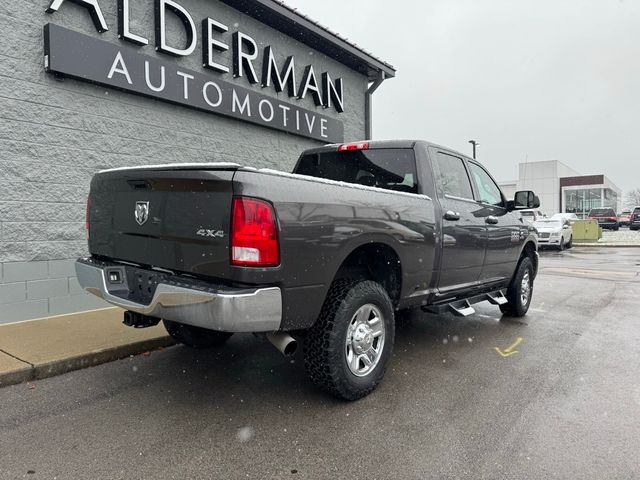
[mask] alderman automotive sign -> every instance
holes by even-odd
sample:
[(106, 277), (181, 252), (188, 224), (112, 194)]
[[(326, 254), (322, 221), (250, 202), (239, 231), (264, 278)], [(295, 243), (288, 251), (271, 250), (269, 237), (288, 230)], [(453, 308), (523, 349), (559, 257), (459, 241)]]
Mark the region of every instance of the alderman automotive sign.
[[(236, 79), (244, 78), (247, 82), (286, 93), (289, 97), (300, 99), (311, 97), (316, 106), (334, 110), (339, 113), (344, 111), (343, 79), (332, 77), (329, 72), (316, 72), (311, 64), (305, 66), (303, 78), (296, 78), (296, 58), (290, 55), (281, 65), (277, 63), (273, 48), (269, 46), (260, 51), (255, 40), (249, 34), (239, 31), (229, 32), (229, 27), (212, 18), (203, 18), (199, 30), (188, 11), (175, 0), (146, 0), (155, 2), (155, 50), (167, 56), (166, 60), (141, 53), (149, 44), (149, 39), (131, 31), (129, 25), (129, 0), (117, 0), (118, 12), (118, 31), (121, 43), (115, 44), (52, 24), (45, 25), (45, 67), (47, 71), (231, 117), (307, 137), (329, 142), (342, 142), (344, 137), (344, 128), (341, 121), (275, 98), (224, 80), (224, 76), (233, 75)], [(175, 15), (180, 19), (186, 34), (186, 45), (168, 45), (165, 23), (166, 15)], [(99, 33), (109, 30), (99, 5), (99, 0), (66, 0), (87, 8)], [(194, 71), (182, 68), (171, 58), (195, 55), (200, 43), (202, 61), (202, 71)], [(46, 12), (53, 13), (63, 7), (65, 0), (53, 0)], [(232, 60), (227, 64), (223, 61), (231, 56)]]

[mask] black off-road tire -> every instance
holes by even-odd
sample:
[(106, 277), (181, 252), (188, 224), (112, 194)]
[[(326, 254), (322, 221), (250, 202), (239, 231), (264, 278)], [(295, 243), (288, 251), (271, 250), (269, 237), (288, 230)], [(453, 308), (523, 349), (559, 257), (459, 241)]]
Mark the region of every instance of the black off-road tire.
[(565, 244), (563, 242), (563, 238), (561, 237), (558, 248), (559, 251), (563, 251), (565, 248)]
[(198, 327), (183, 324), (163, 319), (163, 323), (170, 336), (177, 342), (196, 349), (204, 349), (219, 346), (225, 343), (233, 334), (233, 333), (215, 331)]
[[(335, 281), (329, 290), (319, 317), (313, 327), (308, 331), (304, 341), (304, 356), (306, 371), (313, 382), (322, 389), (339, 398), (352, 401), (366, 396), (376, 388), (382, 379), (392, 354), (395, 332), (393, 305), (385, 289), (377, 282), (347, 279)], [(348, 367), (345, 349), (347, 330), (357, 310), (365, 304), (373, 304), (380, 310), (385, 329), (385, 337), (380, 358), (375, 368), (364, 377), (355, 376)]]
[[(530, 258), (527, 255), (520, 260), (516, 273), (507, 291), (506, 297), (508, 301), (506, 304), (500, 305), (500, 309), (505, 316), (512, 317), (522, 317), (526, 315), (530, 305), (533, 293), (533, 265)], [(523, 303), (522, 298), (522, 285), (523, 279), (528, 272), (529, 283), (529, 292), (527, 301)]]

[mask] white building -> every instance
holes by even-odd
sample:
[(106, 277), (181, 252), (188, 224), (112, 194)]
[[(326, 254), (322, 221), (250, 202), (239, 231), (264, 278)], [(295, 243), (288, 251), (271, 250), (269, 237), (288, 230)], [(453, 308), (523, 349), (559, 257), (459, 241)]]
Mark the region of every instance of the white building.
[(604, 175), (582, 175), (570, 167), (557, 160), (519, 163), (519, 179), (514, 181), (498, 182), (508, 198), (513, 198), (516, 190), (532, 190), (539, 196), (541, 204), (540, 209), (549, 216), (559, 212), (575, 213), (582, 218), (586, 216), (591, 208), (604, 207), (610, 207), (619, 212), (621, 204), (621, 190)]

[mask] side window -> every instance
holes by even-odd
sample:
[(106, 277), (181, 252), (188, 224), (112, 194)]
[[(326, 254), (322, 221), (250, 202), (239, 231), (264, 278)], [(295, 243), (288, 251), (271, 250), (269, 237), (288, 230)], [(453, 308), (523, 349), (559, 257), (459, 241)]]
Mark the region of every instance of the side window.
[(460, 158), (440, 152), (437, 152), (437, 159), (439, 174), (439, 180), (445, 195), (474, 200), (471, 185), (463, 160)]
[(469, 162), (471, 172), (480, 196), (480, 202), (498, 206), (504, 206), (503, 199), (499, 188), (485, 170), (475, 163)]

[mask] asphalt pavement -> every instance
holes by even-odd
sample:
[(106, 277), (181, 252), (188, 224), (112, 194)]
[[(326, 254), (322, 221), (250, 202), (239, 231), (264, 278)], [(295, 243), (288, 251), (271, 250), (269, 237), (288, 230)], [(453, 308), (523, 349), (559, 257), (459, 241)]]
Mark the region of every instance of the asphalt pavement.
[(465, 319), (416, 313), (397, 332), (394, 357), (383, 383), (373, 394), (353, 404), (339, 401), (317, 390), (305, 377), (302, 358), (285, 359), (268, 343), (251, 335), (236, 335), (221, 350), (195, 351), (179, 346), (30, 383), (0, 389), (0, 479), (327, 479), (634, 479), (640, 477), (640, 354), (638, 350), (640, 293), (640, 249), (576, 248), (568, 252), (543, 252), (530, 313), (521, 321), (501, 321), (498, 307), (479, 305), (475, 315)]

